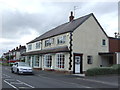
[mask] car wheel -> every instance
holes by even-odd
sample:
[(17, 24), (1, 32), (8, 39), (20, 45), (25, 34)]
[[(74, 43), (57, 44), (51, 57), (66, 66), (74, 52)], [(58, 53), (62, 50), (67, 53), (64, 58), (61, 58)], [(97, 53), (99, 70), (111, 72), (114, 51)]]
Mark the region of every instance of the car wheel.
[(13, 68), (11, 68), (11, 72), (14, 73)]
[(19, 74), (19, 69), (17, 69), (17, 74)]

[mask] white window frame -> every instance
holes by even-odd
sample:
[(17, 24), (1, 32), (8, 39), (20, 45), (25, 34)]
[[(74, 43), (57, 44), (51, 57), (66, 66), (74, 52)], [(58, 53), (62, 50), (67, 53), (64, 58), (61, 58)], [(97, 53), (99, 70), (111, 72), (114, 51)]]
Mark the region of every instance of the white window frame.
[(46, 39), (45, 42), (45, 47), (50, 46), (53, 44), (54, 44), (54, 38), (49, 38), (51, 39)]
[(62, 44), (66, 43), (66, 35), (62, 36), (57, 37), (57, 44)]
[(39, 55), (35, 55), (35, 60), (34, 65), (35, 67), (39, 67), (40, 57)]
[[(52, 67), (52, 55), (51, 54), (47, 54), (45, 55), (44, 56), (44, 66), (50, 68)], [(48, 62), (49, 62), (49, 63), (48, 64)]]
[(32, 44), (29, 44), (28, 46), (28, 50), (32, 50)]
[(106, 46), (106, 39), (102, 39), (102, 46)]
[[(58, 68), (58, 69), (64, 69), (65, 68), (65, 54), (64, 53), (58, 53), (56, 54), (56, 68)], [(61, 57), (61, 55), (64, 55), (64, 57), (63, 56)], [(64, 58), (64, 59), (63, 58)], [(63, 59), (63, 60), (62, 59)]]
[(36, 49), (40, 49), (40, 42), (36, 42)]

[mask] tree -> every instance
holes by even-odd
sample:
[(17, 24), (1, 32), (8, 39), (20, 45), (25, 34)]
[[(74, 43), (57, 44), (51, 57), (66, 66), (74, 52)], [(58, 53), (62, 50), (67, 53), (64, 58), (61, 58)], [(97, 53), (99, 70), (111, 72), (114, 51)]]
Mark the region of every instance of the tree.
[(9, 60), (9, 56), (4, 57), (7, 59), (5, 60)]
[(13, 59), (14, 57), (14, 55), (12, 55), (11, 54), (10, 59)]

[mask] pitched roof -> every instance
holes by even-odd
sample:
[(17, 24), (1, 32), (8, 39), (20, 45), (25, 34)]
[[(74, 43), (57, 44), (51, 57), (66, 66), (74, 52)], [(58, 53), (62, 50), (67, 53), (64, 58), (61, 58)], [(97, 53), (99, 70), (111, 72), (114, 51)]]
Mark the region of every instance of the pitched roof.
[(26, 44), (32, 43), (43, 39), (44, 39), (54, 36), (65, 33), (74, 31), (74, 30), (84, 22), (92, 15), (94, 14), (92, 13), (87, 15), (86, 15), (77, 19), (73, 20), (70, 22), (68, 22), (57, 27), (45, 33), (31, 41)]

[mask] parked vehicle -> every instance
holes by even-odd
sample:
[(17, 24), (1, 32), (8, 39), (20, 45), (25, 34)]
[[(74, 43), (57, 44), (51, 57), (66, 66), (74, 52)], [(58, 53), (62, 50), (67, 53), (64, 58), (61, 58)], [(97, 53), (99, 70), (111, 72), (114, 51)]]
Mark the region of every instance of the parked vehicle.
[(24, 73), (29, 74), (33, 74), (32, 66), (31, 68), (28, 63), (22, 62), (15, 62), (11, 68), (11, 72), (13, 73), (22, 74), (26, 74)]

